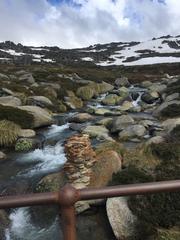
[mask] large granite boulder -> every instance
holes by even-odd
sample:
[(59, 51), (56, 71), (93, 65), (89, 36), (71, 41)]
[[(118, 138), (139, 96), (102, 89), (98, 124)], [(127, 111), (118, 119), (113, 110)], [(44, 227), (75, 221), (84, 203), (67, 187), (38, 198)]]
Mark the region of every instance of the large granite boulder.
[(33, 105), (38, 106), (44, 108), (50, 106), (54, 105), (53, 104), (52, 101), (48, 98), (44, 96), (30, 96), (29, 98), (28, 96), (27, 103), (29, 105)]
[(50, 113), (44, 109), (41, 108), (36, 106), (20, 106), (22, 107), (17, 107), (21, 110), (23, 110), (29, 113), (33, 116), (34, 121), (32, 123), (32, 128), (36, 128), (46, 126), (48, 126), (55, 122), (54, 121)]
[(180, 116), (180, 101), (175, 100), (173, 101), (166, 102), (162, 103), (159, 107), (157, 107), (153, 113), (153, 116), (158, 117), (169, 117), (171, 118)]
[(0, 97), (0, 104), (10, 106), (15, 106), (13, 107), (19, 106), (23, 105), (22, 104), (21, 100), (19, 98), (12, 96), (7, 96), (3, 97)]
[(107, 215), (114, 234), (118, 240), (123, 239), (129, 239), (129, 238), (134, 236), (136, 231), (136, 225), (137, 219), (133, 214), (129, 208), (128, 206), (127, 199), (124, 197), (117, 197), (115, 198), (109, 198), (107, 201), (106, 205)]
[(114, 94), (110, 94), (106, 96), (102, 101), (103, 104), (106, 105), (116, 105), (120, 99), (120, 97), (118, 95)]
[(79, 113), (74, 115), (68, 120), (69, 122), (82, 123), (93, 120), (95, 118), (93, 116), (87, 113)]
[(66, 97), (64, 97), (64, 101), (67, 107), (70, 109), (75, 110), (73, 109), (78, 109), (83, 107), (83, 101), (74, 94), (74, 92), (70, 91), (68, 91), (68, 96)]
[(132, 125), (134, 123), (134, 119), (131, 116), (127, 115), (123, 115), (121, 116), (120, 116), (116, 118), (113, 120), (111, 125), (110, 126), (110, 130), (112, 133), (119, 132), (129, 125)]
[(146, 132), (146, 128), (144, 126), (136, 124), (137, 125), (131, 125), (123, 129), (119, 134), (119, 138), (122, 140), (126, 140), (134, 138), (140, 138), (144, 136)]
[(130, 84), (127, 77), (121, 77), (116, 79), (114, 84), (115, 84), (116, 87), (123, 87), (121, 86), (129, 87), (130, 85)]
[(84, 134), (88, 134), (89, 136), (93, 138), (94, 137), (100, 139), (110, 139), (109, 134), (108, 136), (109, 131), (105, 126), (101, 126), (93, 125), (91, 126), (87, 126), (83, 131)]

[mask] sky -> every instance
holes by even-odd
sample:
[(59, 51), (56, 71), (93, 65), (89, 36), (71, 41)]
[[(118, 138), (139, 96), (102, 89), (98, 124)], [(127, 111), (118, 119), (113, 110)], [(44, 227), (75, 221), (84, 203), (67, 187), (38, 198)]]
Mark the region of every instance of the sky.
[(180, 0), (0, 0), (0, 41), (4, 41), (9, 40), (26, 45), (37, 46), (58, 46), (62, 48), (76, 48), (83, 47), (99, 43), (104, 43), (126, 41), (141, 41), (169, 34), (175, 36), (180, 34)]

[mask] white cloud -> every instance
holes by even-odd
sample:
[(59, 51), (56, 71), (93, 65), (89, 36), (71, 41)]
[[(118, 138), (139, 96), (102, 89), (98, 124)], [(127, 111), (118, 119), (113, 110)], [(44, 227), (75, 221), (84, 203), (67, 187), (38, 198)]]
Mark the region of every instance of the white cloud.
[(84, 0), (74, 0), (74, 3), (81, 4), (81, 7), (76, 7), (70, 4), (52, 5), (45, 0), (0, 0), (0, 41), (10, 40), (28, 45), (57, 45), (64, 48), (69, 48), (86, 46), (97, 43), (105, 43), (115, 41), (122, 41), (141, 40), (163, 35), (168, 34), (176, 35), (180, 34), (180, 0), (166, 0), (166, 5), (161, 3), (157, 0)]

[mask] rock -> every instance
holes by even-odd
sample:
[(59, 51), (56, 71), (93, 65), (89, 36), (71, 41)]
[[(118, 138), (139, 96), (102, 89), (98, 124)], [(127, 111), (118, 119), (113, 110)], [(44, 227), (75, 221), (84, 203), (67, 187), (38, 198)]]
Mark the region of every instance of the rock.
[(176, 127), (177, 129), (180, 125), (180, 118), (171, 118), (173, 119), (168, 119), (162, 123), (162, 125), (164, 128), (168, 133), (169, 134), (171, 134), (176, 131)]
[(137, 220), (136, 218), (131, 211), (128, 206), (127, 199), (124, 197), (118, 197), (114, 198), (110, 198), (107, 200), (106, 207), (107, 215), (111, 226), (115, 236), (116, 236), (117, 239), (127, 239), (134, 236), (135, 234), (136, 228), (136, 224)]
[(59, 103), (59, 107), (58, 111), (63, 113), (66, 112), (67, 112), (67, 108), (65, 104), (61, 101)]
[(0, 151), (0, 161), (3, 161), (7, 159), (7, 158), (6, 154)]
[(152, 82), (148, 81), (143, 81), (141, 84), (142, 87), (145, 88), (149, 88), (152, 84)]
[(41, 108), (36, 106), (20, 106), (22, 107), (17, 107), (20, 109), (26, 111), (32, 115), (33, 115), (34, 120), (32, 124), (32, 128), (36, 128), (46, 126), (48, 126), (54, 123), (54, 119), (53, 121), (51, 114), (44, 109)]
[(109, 131), (108, 130), (106, 127), (102, 126), (87, 126), (83, 131), (84, 134), (87, 134), (91, 137), (95, 137), (99, 138), (108, 136)]
[(9, 79), (9, 77), (7, 75), (0, 73), (0, 80), (3, 80), (8, 81)]
[(65, 185), (67, 181), (67, 180), (63, 172), (60, 172), (56, 173), (50, 174), (42, 178), (38, 184), (37, 184), (36, 188), (36, 192), (52, 192), (59, 191), (59, 189)]
[(130, 126), (129, 126), (123, 129), (119, 134), (119, 138), (123, 140), (126, 140), (136, 137), (140, 138), (143, 137), (146, 131), (145, 127), (141, 125), (132, 125)]
[(122, 97), (127, 97), (129, 94), (129, 89), (125, 87), (120, 87), (118, 90), (118, 95)]
[(109, 109), (103, 108), (96, 108), (98, 109), (94, 109), (94, 114), (97, 115), (104, 115), (111, 112)]
[(121, 170), (122, 166), (122, 158), (119, 156), (117, 152), (112, 150), (108, 150), (104, 149), (104, 151), (103, 151), (98, 154), (97, 155), (97, 161), (92, 168), (92, 172), (89, 186), (92, 187), (97, 187), (95, 188), (107, 186), (108, 184), (112, 179), (113, 174), (116, 173)]
[(91, 89), (91, 86), (83, 86), (85, 87), (80, 87), (77, 91), (76, 93), (78, 97), (82, 98), (82, 99), (87, 101), (88, 100), (89, 100), (94, 97), (95, 93), (95, 91), (92, 87)]
[(158, 83), (154, 83), (149, 87), (147, 88), (151, 91), (155, 91), (159, 93), (163, 93), (166, 89), (168, 87), (164, 84)]
[(134, 109), (134, 106), (132, 102), (126, 101), (122, 104), (123, 105), (119, 107), (119, 110), (122, 111), (128, 111), (132, 109), (133, 107)]
[(25, 83), (34, 84), (35, 82), (35, 80), (32, 74), (31, 73), (27, 73), (22, 75), (19, 77), (19, 80)]
[(141, 120), (139, 123), (139, 124), (145, 126), (143, 127), (148, 128), (155, 125), (156, 124), (152, 121), (150, 120)]
[(22, 104), (21, 100), (19, 98), (11, 96), (8, 96), (4, 97), (0, 97), (0, 104), (8, 106), (12, 106), (16, 107), (17, 106), (21, 106)]
[(117, 87), (126, 86), (124, 87), (129, 87), (130, 85), (130, 84), (127, 77), (119, 77), (121, 78), (117, 78), (115, 81), (115, 86)]
[(180, 93), (174, 93), (172, 94), (167, 96), (165, 99), (166, 102), (171, 101), (178, 99), (180, 99)]
[(87, 113), (79, 113), (75, 115), (74, 115), (68, 120), (69, 122), (82, 123), (93, 120), (95, 118), (93, 116)]
[(162, 103), (158, 108), (157, 107), (153, 113), (153, 116), (158, 117), (176, 117), (180, 116), (180, 101), (174, 100), (175, 101), (166, 102)]
[(159, 94), (158, 93), (154, 91), (155, 92), (146, 92), (141, 96), (141, 100), (148, 104), (152, 104), (159, 98)]
[(134, 123), (134, 119), (131, 116), (127, 115), (124, 115), (120, 116), (116, 118), (112, 121), (112, 123), (110, 127), (110, 131), (113, 133), (118, 132), (124, 129), (124, 127), (128, 127), (127, 126), (132, 124)]
[(157, 144), (159, 144), (165, 142), (165, 139), (161, 136), (157, 136), (150, 138), (146, 143), (146, 145)]
[(156, 236), (155, 240), (179, 240), (180, 238), (180, 229), (177, 225), (177, 227), (174, 227), (169, 229), (165, 229), (161, 228), (162, 229), (157, 229), (157, 238)]
[(86, 86), (80, 87), (77, 91), (76, 93), (78, 97), (82, 98), (82, 99), (87, 101), (88, 100), (92, 99), (94, 97), (99, 95), (110, 91), (113, 90), (114, 87), (112, 85), (105, 82), (103, 82), (99, 84), (95, 83), (91, 83)]
[(81, 132), (85, 129), (86, 125), (82, 124), (75, 123), (71, 123), (69, 126), (69, 130), (70, 128), (71, 130)]
[(30, 129), (21, 129), (19, 132), (18, 136), (24, 138), (32, 138), (36, 136), (36, 132), (34, 130)]
[[(92, 173), (92, 167), (95, 163), (97, 161), (96, 158), (96, 154), (92, 148), (90, 140), (88, 135), (76, 135), (68, 139), (65, 145), (65, 152), (68, 160), (67, 161), (64, 166), (64, 172), (69, 183), (78, 189), (84, 188), (88, 186), (90, 182), (90, 178)], [(76, 210), (77, 212), (81, 212), (89, 208), (89, 203), (85, 201), (81, 202), (76, 203)]]
[(80, 98), (76, 97), (76, 96), (73, 92), (69, 92), (68, 94), (69, 96), (64, 98), (66, 106), (71, 109), (73, 110), (75, 109), (82, 108), (83, 106), (83, 102)]
[(110, 126), (113, 120), (112, 118), (103, 118), (103, 119), (95, 123), (98, 125), (102, 125), (106, 127)]
[(1, 88), (0, 91), (0, 97), (9, 96), (10, 96), (15, 94), (9, 89), (5, 88)]
[(110, 94), (106, 96), (102, 101), (103, 104), (106, 105), (116, 105), (120, 99), (120, 97), (115, 94)]
[(44, 108), (50, 106), (54, 105), (53, 104), (52, 101), (48, 98), (44, 96), (30, 96), (29, 98), (28, 96), (27, 103), (29, 105), (33, 105), (38, 106)]

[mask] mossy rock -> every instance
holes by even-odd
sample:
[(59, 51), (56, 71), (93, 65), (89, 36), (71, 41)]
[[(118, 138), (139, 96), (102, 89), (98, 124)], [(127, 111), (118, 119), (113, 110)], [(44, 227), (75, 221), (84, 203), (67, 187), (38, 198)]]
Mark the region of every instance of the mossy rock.
[(112, 150), (118, 153), (119, 156), (123, 157), (125, 151), (123, 145), (117, 142), (107, 141), (103, 143), (102, 143), (97, 146), (95, 150), (96, 154), (100, 154), (107, 151)]
[(174, 227), (176, 228), (166, 229), (158, 229), (157, 234), (157, 238), (156, 236), (155, 240), (179, 240), (180, 238), (180, 228), (178, 227)]
[(19, 131), (21, 130), (20, 126), (10, 121), (5, 120), (1, 120), (3, 121), (0, 121), (0, 146), (4, 146), (6, 147), (11, 146), (15, 143), (18, 138)]
[(10, 106), (6, 106), (0, 105), (0, 120), (6, 120), (11, 121), (19, 125), (23, 128), (30, 128), (32, 127), (32, 123), (34, 120), (33, 115), (29, 113), (26, 111), (16, 108)]
[(15, 151), (20, 152), (26, 152), (30, 151), (33, 147), (33, 143), (31, 139), (23, 138), (21, 139), (19, 139), (16, 143), (15, 147)]
[(94, 97), (95, 93), (96, 93), (94, 89), (95, 88), (93, 88), (90, 86), (86, 86), (79, 88), (76, 93), (78, 97), (82, 98), (82, 99), (87, 101), (88, 100), (89, 100)]
[(66, 112), (67, 112), (67, 108), (65, 104), (61, 101), (60, 100), (59, 107), (59, 112), (63, 112), (61, 113)]

